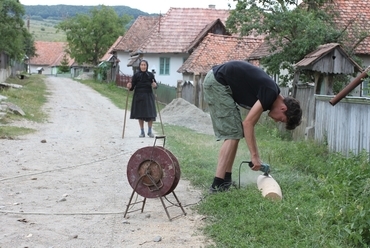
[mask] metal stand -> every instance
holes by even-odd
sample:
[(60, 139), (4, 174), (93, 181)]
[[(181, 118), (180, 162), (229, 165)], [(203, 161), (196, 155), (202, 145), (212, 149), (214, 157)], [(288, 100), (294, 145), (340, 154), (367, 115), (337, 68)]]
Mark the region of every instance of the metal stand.
[[(144, 196), (137, 193), (137, 188), (141, 183), (147, 187), (147, 191), (154, 194), (158, 191), (163, 187), (164, 183), (161, 179), (157, 181), (155, 179), (148, 170), (146, 173), (139, 177), (135, 184), (128, 204), (127, 205), (124, 217), (129, 213), (137, 211), (141, 211), (143, 213), (147, 197)], [(163, 198), (167, 198), (159, 193), (155, 198), (159, 198), (169, 220), (170, 221), (174, 220), (173, 219), (186, 214), (184, 209), (178, 198), (172, 189), (171, 192), (175, 199), (178, 204), (173, 204), (166, 206)], [(169, 208), (175, 206), (181, 207), (182, 212), (183, 213), (171, 218), (168, 209)], [(132, 202), (135, 193), (143, 197), (143, 199), (139, 201)], [(156, 136), (153, 147), (155, 146), (157, 139), (164, 139), (163, 147), (165, 143), (165, 136)], [(134, 207), (134, 205), (142, 203), (141, 208), (137, 208), (130, 211), (130, 207)]]

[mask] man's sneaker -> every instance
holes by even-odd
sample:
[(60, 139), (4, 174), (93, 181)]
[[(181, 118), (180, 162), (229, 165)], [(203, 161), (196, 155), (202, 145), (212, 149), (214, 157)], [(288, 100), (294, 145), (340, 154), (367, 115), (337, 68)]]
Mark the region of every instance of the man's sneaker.
[(150, 138), (154, 138), (154, 137), (153, 133), (148, 133), (148, 135)]
[(220, 192), (223, 192), (229, 190), (223, 187), (225, 186), (222, 185), (216, 188), (214, 188), (211, 186), (209, 190), (209, 193), (212, 194)]
[(138, 136), (141, 138), (145, 137), (145, 135), (146, 134), (142, 133)]
[(213, 188), (212, 186), (210, 187), (209, 192), (211, 194), (219, 192), (224, 192), (229, 190), (231, 186), (235, 186), (233, 187), (237, 188), (236, 184), (233, 180), (232, 182), (225, 182), (218, 187), (217, 188)]
[(231, 186), (235, 186), (233, 187), (237, 188), (236, 182), (234, 181), (230, 182), (225, 182), (220, 186), (222, 187), (226, 190), (229, 190)]
[(211, 186), (209, 190), (210, 195), (211, 194), (213, 194), (224, 191), (219, 189), (221, 188), (214, 188)]

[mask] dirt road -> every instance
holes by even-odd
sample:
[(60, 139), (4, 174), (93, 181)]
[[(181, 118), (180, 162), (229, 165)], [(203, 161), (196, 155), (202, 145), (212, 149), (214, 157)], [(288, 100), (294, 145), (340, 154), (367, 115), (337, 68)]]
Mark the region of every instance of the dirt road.
[(88, 87), (70, 79), (49, 77), (47, 83), (50, 94), (45, 110), (50, 116), (45, 124), (39, 124), (23, 122), (17, 124), (36, 128), (38, 132), (25, 136), (18, 140), (0, 140), (0, 248), (29, 247), (181, 247), (205, 247), (206, 241), (197, 228), (202, 225), (202, 217), (192, 212), (191, 205), (200, 201), (201, 193), (192, 188), (186, 180), (181, 179), (175, 191), (187, 214), (182, 216), (180, 207), (169, 208), (170, 216), (179, 216), (170, 222), (159, 198), (148, 198), (143, 213), (139, 211), (130, 213), (124, 219), (124, 214), (133, 189), (129, 184), (126, 173), (126, 166), (133, 153), (142, 147), (153, 146), (154, 138), (138, 138), (139, 130), (137, 121), (127, 118), (124, 140), (122, 136), (124, 111), (116, 107), (107, 99)]

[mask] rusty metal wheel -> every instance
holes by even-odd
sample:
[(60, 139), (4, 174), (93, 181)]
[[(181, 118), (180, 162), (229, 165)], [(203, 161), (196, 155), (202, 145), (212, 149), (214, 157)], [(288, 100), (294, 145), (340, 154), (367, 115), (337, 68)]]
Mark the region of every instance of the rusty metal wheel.
[(163, 147), (155, 146), (149, 146), (137, 150), (131, 157), (127, 166), (127, 174), (128, 180), (132, 188), (140, 195), (147, 198), (154, 198), (164, 196), (172, 192), (176, 187), (179, 181), (181, 173), (178, 161), (174, 155), (170, 151)]

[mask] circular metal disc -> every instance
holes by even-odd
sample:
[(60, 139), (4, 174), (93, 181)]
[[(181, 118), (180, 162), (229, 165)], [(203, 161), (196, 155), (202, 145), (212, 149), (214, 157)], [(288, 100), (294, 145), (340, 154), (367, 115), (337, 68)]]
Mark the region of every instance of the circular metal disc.
[(127, 174), (128, 180), (132, 188), (140, 195), (147, 198), (154, 198), (166, 195), (172, 192), (176, 187), (180, 178), (180, 170), (178, 162), (175, 156), (169, 151), (163, 147), (155, 146), (149, 146), (137, 150), (131, 157), (127, 166)]

